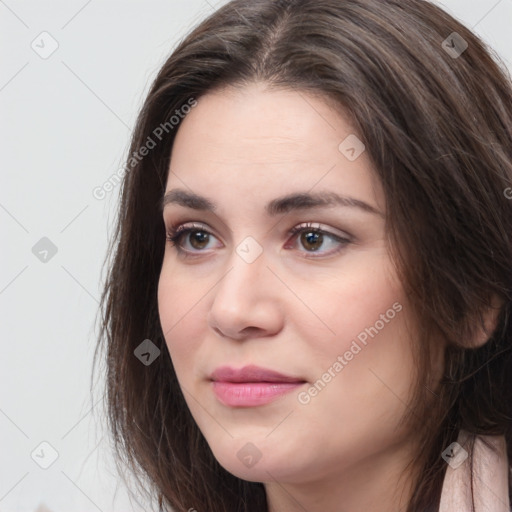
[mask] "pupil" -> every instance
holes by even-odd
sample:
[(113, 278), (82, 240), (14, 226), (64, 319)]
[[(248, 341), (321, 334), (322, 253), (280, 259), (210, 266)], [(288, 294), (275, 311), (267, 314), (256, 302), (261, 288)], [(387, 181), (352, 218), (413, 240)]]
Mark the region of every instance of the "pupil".
[[(198, 249), (203, 248), (201, 244), (205, 242), (206, 242), (207, 245), (208, 239), (208, 234), (204, 232), (198, 231), (193, 231), (192, 234), (191, 243), (194, 248)], [(199, 248), (197, 245), (195, 244), (199, 244)]]
[[(305, 239), (305, 245), (309, 248), (314, 251), (319, 249), (323, 240), (323, 236), (321, 233), (311, 232), (303, 233), (303, 242)], [(192, 231), (191, 243), (194, 248), (199, 249), (203, 248), (203, 244), (207, 244), (209, 235), (207, 233), (200, 231)]]
[(306, 245), (314, 244), (320, 242), (317, 246), (309, 247), (313, 250), (317, 250), (321, 245), (322, 240), (324, 236), (320, 233), (310, 232), (306, 232), (308, 233), (304, 233), (304, 238), (306, 241)]

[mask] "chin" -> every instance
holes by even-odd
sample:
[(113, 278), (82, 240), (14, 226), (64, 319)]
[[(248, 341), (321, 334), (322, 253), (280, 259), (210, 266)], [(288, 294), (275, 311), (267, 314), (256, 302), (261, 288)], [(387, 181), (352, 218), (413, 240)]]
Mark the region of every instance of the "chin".
[[(298, 467), (297, 454), (288, 454), (278, 450), (278, 446), (266, 440), (264, 436), (257, 438), (253, 436), (236, 439), (229, 439), (224, 446), (212, 447), (212, 451), (216, 459), (223, 468), (234, 476), (247, 481), (260, 482), (284, 481), (297, 476)], [(293, 470), (293, 477), (289, 472)]]

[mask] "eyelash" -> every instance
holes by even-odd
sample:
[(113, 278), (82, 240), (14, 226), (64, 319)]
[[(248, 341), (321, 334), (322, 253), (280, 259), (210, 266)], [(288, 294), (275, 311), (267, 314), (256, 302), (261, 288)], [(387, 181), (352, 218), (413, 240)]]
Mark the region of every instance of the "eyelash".
[[(167, 229), (166, 234), (166, 240), (173, 246), (175, 246), (178, 252), (188, 257), (189, 255), (198, 256), (202, 251), (191, 251), (181, 248), (178, 242), (179, 242), (182, 237), (194, 231), (206, 233), (209, 235), (216, 236), (200, 225), (192, 225), (187, 227), (183, 224), (178, 226), (174, 225)], [(288, 231), (288, 236), (295, 237), (304, 232), (326, 235), (340, 244), (340, 247), (326, 254), (329, 256), (336, 254), (346, 247), (352, 241), (348, 238), (341, 237), (330, 232), (314, 226), (310, 223), (306, 223), (295, 227)], [(307, 253), (312, 254), (317, 251), (306, 251)], [(304, 257), (317, 258), (319, 256), (306, 256)]]

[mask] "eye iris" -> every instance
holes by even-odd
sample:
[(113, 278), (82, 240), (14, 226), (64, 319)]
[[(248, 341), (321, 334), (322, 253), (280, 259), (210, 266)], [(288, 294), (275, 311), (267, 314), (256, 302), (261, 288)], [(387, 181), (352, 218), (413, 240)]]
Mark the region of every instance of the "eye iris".
[[(320, 233), (310, 231), (308, 232), (304, 232), (301, 237), (301, 241), (306, 242), (304, 246), (314, 251), (318, 250), (321, 246), (323, 241), (323, 235)], [(319, 244), (316, 246), (311, 247), (310, 244)]]
[[(191, 245), (196, 249), (201, 249), (205, 247), (201, 244), (207, 245), (209, 237), (208, 233), (206, 233), (202, 231), (199, 231), (195, 230), (197, 231), (192, 231), (190, 232), (191, 238), (190, 237)], [(197, 245), (195, 244), (199, 244), (199, 246)]]

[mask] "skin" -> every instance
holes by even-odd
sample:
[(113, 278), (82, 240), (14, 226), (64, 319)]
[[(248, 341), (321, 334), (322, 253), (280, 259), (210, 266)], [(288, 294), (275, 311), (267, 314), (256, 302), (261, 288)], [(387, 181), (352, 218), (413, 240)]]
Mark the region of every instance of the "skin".
[[(189, 234), (181, 238), (181, 247), (193, 252), (187, 257), (167, 242), (158, 288), (159, 316), (169, 351), (189, 409), (220, 465), (239, 478), (265, 484), (270, 511), (357, 512), (363, 510), (398, 511), (410, 497), (413, 468), (399, 477), (415, 450), (415, 436), (399, 423), (406, 410), (416, 373), (412, 356), (413, 320), (411, 310), (390, 258), (385, 235), (385, 198), (366, 152), (351, 162), (337, 147), (354, 129), (342, 113), (320, 97), (288, 90), (271, 90), (259, 82), (240, 89), (219, 89), (203, 97), (181, 123), (173, 146), (166, 192), (178, 188), (204, 195), (219, 206), (215, 213), (199, 211), (176, 204), (167, 204), (162, 214), (167, 229), (174, 224), (200, 224), (211, 234), (201, 246)], [(269, 404), (256, 407), (228, 407), (217, 400), (208, 376), (221, 364), (239, 368), (251, 363), (305, 380), (306, 384)], [(317, 207), (269, 217), (263, 207), (270, 200), (297, 191), (315, 192), (332, 191), (364, 201), (381, 214), (347, 206)], [(311, 388), (346, 351), (361, 332), (373, 325), (397, 302), (402, 308), (353, 357), (307, 404), (298, 402), (298, 394)], [(309, 222), (320, 224), (322, 230), (350, 238), (344, 245), (325, 235), (315, 252), (304, 235), (289, 235), (290, 228)], [(256, 240), (262, 253), (250, 264), (237, 253), (237, 246), (249, 236)], [(250, 468), (242, 464), (236, 454), (249, 442), (256, 446), (262, 458)]]

